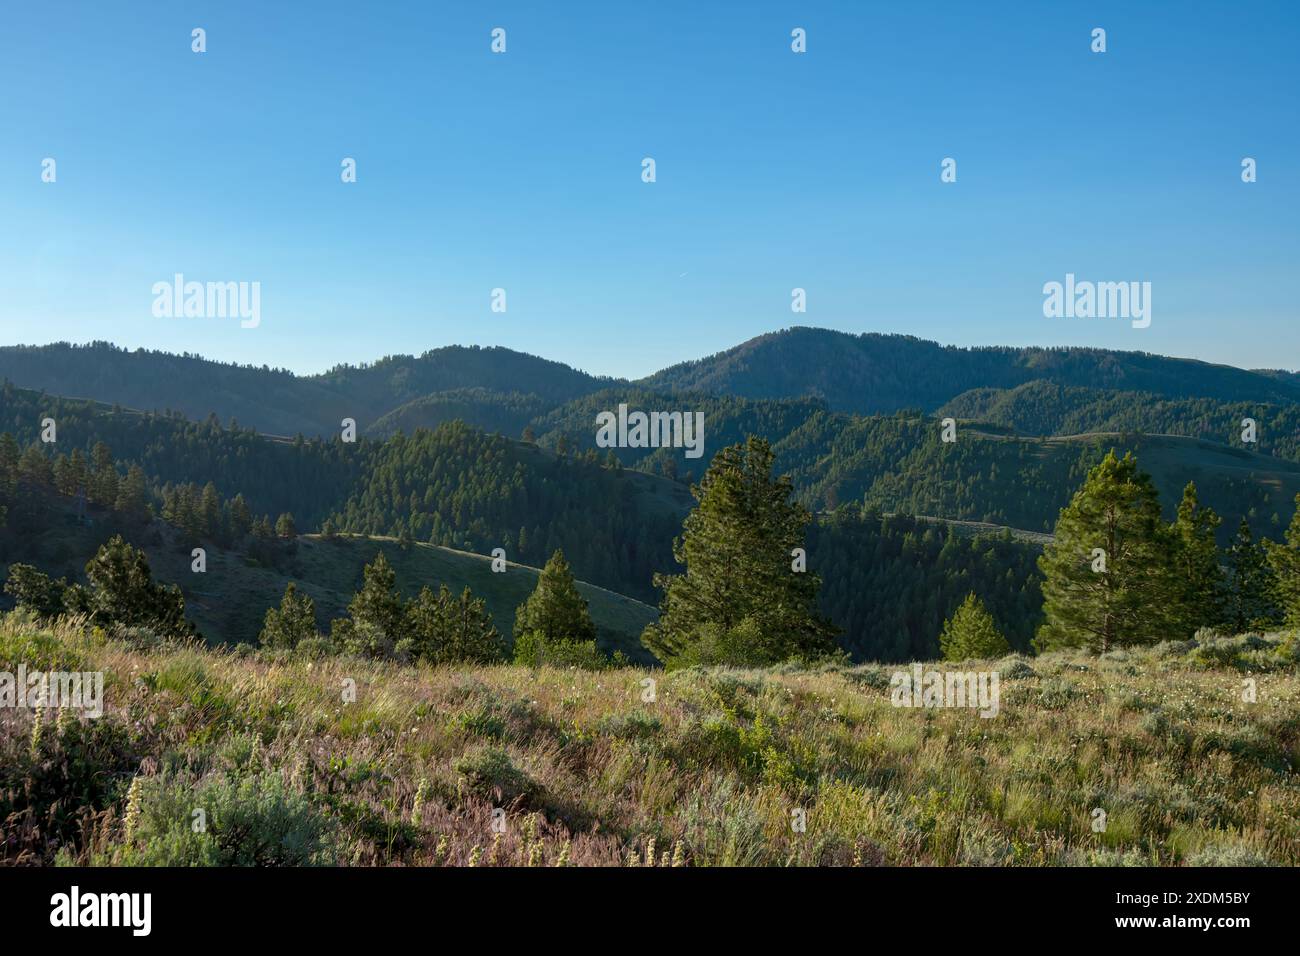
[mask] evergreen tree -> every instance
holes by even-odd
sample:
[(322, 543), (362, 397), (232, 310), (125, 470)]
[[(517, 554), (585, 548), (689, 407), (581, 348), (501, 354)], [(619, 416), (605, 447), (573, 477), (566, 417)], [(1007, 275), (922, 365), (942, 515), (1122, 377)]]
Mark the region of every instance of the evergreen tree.
[(564, 641), (583, 642), (594, 642), (597, 633), (588, 611), (588, 603), (577, 590), (575, 578), (561, 550), (556, 550), (539, 575), (535, 589), (526, 601), (517, 608), (514, 635), (517, 650), (521, 642), (530, 647), (542, 648), (543, 654), (547, 645)]
[(51, 486), (53, 478), (51, 462), (38, 443), (33, 442), (24, 451), (20, 459), (17, 470), (19, 481), (33, 488), (47, 488)]
[(1156, 643), (1178, 632), (1180, 588), (1174, 571), (1172, 533), (1162, 520), (1157, 492), (1149, 476), (1139, 470), (1131, 453), (1118, 460), (1113, 449), (1088, 475), (1084, 484), (1060, 514), (1053, 539), (1038, 561), (1044, 575), (1043, 590), (1046, 619), (1035, 642), (1041, 647), (1086, 646), (1102, 652), (1124, 645)]
[(208, 482), (202, 490), (197, 510), (195, 529), (200, 536), (219, 539), (224, 537), (222, 500), (213, 482)]
[(68, 583), (62, 578), (54, 580), (34, 566), (14, 562), (10, 567), (4, 587), (5, 593), (11, 596), (19, 607), (29, 610), (40, 617), (55, 617), (64, 611), (64, 595)]
[(1228, 594), (1225, 624), (1234, 633), (1269, 629), (1279, 624), (1283, 617), (1277, 603), (1278, 583), (1268, 560), (1264, 545), (1254, 541), (1248, 520), (1241, 518), (1237, 534), (1228, 551)]
[(229, 504), (229, 531), (232, 541), (237, 543), (250, 533), (253, 523), (252, 513), (241, 493), (237, 493)]
[(406, 618), (404, 605), (396, 586), (396, 575), (382, 551), (363, 570), (363, 586), (354, 596), (348, 607), (349, 618), (335, 623), (336, 639), (349, 652), (372, 657), (390, 657), (406, 634)]
[(129, 468), (126, 476), (120, 483), (114, 509), (128, 519), (135, 521), (144, 521), (149, 517), (148, 492), (144, 472), (141, 466), (133, 464)]
[(297, 530), (292, 513), (285, 512), (278, 516), (275, 526), (275, 532), (279, 537), (291, 540), (297, 539)]
[(659, 621), (647, 628), (642, 640), (664, 663), (773, 663), (796, 656), (813, 658), (834, 651), (834, 628), (814, 610), (820, 578), (812, 572), (795, 570), (795, 548), (802, 548), (810, 515), (800, 504), (790, 501), (791, 479), (772, 477), (773, 453), (766, 440), (751, 437), (745, 445), (735, 445), (718, 452), (700, 484), (691, 489), (698, 504), (685, 520), (682, 535), (674, 544), (674, 557), (687, 568), (682, 575), (655, 575), (655, 584), (664, 590)]
[(988, 659), (1002, 656), (1010, 652), (1010, 645), (998, 629), (994, 620), (981, 600), (972, 591), (944, 625), (940, 642), (945, 659), (956, 661), (971, 659)]
[(1176, 581), (1180, 586), (1179, 616), (1181, 637), (1191, 636), (1199, 627), (1213, 627), (1221, 622), (1224, 611), (1224, 581), (1215, 534), (1221, 520), (1213, 510), (1199, 505), (1195, 483), (1189, 482), (1185, 488), (1173, 527), (1174, 536)]
[(85, 568), (90, 587), (87, 594), (89, 605), (86, 609), (99, 621), (147, 627), (165, 634), (182, 635), (193, 632), (184, 617), (184, 599), (178, 587), (158, 585), (154, 582), (146, 555), (117, 535), (110, 539), (87, 564)]
[(118, 495), (119, 477), (111, 450), (105, 442), (99, 441), (94, 445), (91, 455), (92, 476), (90, 482), (89, 494), (92, 500), (111, 510), (115, 505)]
[(294, 650), (303, 640), (314, 639), (317, 635), (314, 603), (309, 595), (299, 592), (295, 584), (291, 581), (287, 586), (279, 608), (268, 608), (264, 620), (264, 626), (258, 638), (262, 646)]
[(1275, 578), (1278, 601), (1284, 614), (1287, 627), (1300, 627), (1300, 494), (1295, 499), (1296, 509), (1285, 535), (1285, 543), (1265, 542), (1269, 564)]
[(483, 599), (474, 597), (467, 586), (457, 600), (444, 583), (436, 595), (427, 585), (406, 608), (408, 643), (403, 649), (419, 660), (432, 664), (468, 663), (489, 664), (504, 660), (505, 642), (493, 624)]

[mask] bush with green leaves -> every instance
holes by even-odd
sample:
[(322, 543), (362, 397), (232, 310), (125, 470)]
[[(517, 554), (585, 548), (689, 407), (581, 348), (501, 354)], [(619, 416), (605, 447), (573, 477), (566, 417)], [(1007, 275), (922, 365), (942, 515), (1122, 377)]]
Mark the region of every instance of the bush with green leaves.
[(519, 665), (533, 667), (549, 666), (562, 668), (571, 667), (587, 670), (598, 670), (614, 666), (616, 662), (602, 652), (594, 641), (580, 641), (561, 638), (548, 640), (540, 632), (528, 631), (516, 638), (513, 651), (513, 662)]
[(51, 579), (48, 575), (31, 565), (20, 563), (15, 563), (10, 566), (4, 589), (5, 593), (12, 597), (18, 606), (31, 611), (39, 617), (54, 617), (64, 612), (64, 597), (67, 586), (65, 579)]
[(215, 773), (196, 782), (182, 775), (166, 774), (137, 778), (128, 793), (124, 814), (124, 840), (96, 862), (138, 866), (293, 866), (327, 865), (334, 862), (331, 822), (312, 806), (307, 796), (288, 787), (280, 771), (268, 770), (253, 774)]
[(454, 762), (453, 767), (464, 779), (470, 790), (479, 796), (501, 801), (505, 805), (533, 795), (539, 790), (538, 785), (522, 770), (515, 765), (508, 752), (498, 746), (486, 745), (468, 751)]

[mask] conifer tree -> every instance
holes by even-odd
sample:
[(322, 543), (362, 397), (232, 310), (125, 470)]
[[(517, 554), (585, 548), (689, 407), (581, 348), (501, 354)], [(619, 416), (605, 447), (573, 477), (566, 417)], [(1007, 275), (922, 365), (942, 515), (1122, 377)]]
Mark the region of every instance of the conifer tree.
[(972, 591), (944, 625), (940, 638), (940, 644), (945, 659), (956, 661), (971, 659), (987, 659), (999, 657), (1009, 653), (1010, 646), (982, 601)]
[(1053, 538), (1038, 561), (1044, 576), (1043, 587), (1045, 620), (1035, 641), (1039, 647), (1086, 646), (1102, 652), (1121, 646), (1156, 643), (1179, 632), (1179, 589), (1174, 570), (1172, 533), (1162, 520), (1158, 494), (1149, 476), (1139, 470), (1131, 453), (1119, 460), (1113, 450), (1089, 473), (1084, 484), (1060, 514)]
[(279, 537), (291, 540), (296, 539), (297, 535), (297, 531), (293, 516), (291, 513), (286, 512), (279, 515), (275, 525), (275, 532)]
[(674, 542), (674, 557), (687, 569), (680, 575), (655, 575), (655, 584), (664, 590), (659, 621), (647, 628), (642, 640), (665, 664), (712, 663), (768, 664), (797, 656), (812, 658), (834, 651), (834, 629), (815, 609), (820, 578), (810, 571), (797, 569), (795, 550), (803, 548), (810, 515), (800, 504), (790, 501), (791, 483), (787, 476), (773, 477), (774, 454), (766, 440), (750, 437), (746, 444), (727, 447), (716, 455), (700, 484), (691, 488), (698, 504), (684, 521), (682, 536)]
[(126, 476), (119, 484), (117, 497), (113, 509), (131, 520), (142, 521), (148, 518), (148, 493), (146, 479), (142, 468), (138, 465), (130, 465)]
[(516, 645), (522, 641), (533, 642), (544, 649), (547, 644), (565, 641), (587, 642), (596, 640), (597, 632), (588, 610), (588, 603), (577, 590), (575, 578), (561, 550), (556, 550), (539, 575), (535, 589), (526, 601), (517, 608), (514, 635)]
[(364, 656), (379, 657), (390, 656), (406, 636), (405, 608), (396, 586), (396, 575), (382, 551), (363, 569), (363, 586), (354, 596), (348, 607), (349, 618), (335, 623), (335, 636), (345, 649)]
[(1278, 593), (1277, 582), (1263, 545), (1254, 541), (1248, 521), (1243, 517), (1239, 524), (1237, 534), (1228, 551), (1228, 593), (1225, 624), (1234, 633), (1268, 629), (1276, 626), (1282, 621), (1282, 614), (1277, 602)]
[(1284, 614), (1287, 627), (1300, 627), (1300, 493), (1295, 498), (1296, 510), (1285, 533), (1284, 543), (1265, 542), (1269, 564), (1275, 579), (1278, 601)]
[(81, 610), (89, 611), (98, 621), (148, 627), (165, 634), (182, 635), (191, 633), (192, 629), (184, 617), (184, 599), (177, 585), (164, 586), (154, 582), (147, 558), (143, 551), (130, 545), (119, 534), (104, 544), (84, 568), (90, 585), (85, 595), (89, 606)]
[(267, 608), (259, 641), (262, 646), (292, 650), (304, 640), (315, 638), (317, 634), (314, 603), (309, 595), (298, 591), (295, 583), (290, 582), (287, 586), (279, 608)]
[(1224, 581), (1215, 534), (1222, 520), (1212, 509), (1199, 505), (1195, 483), (1189, 482), (1185, 488), (1173, 527), (1174, 537), (1176, 582), (1179, 586), (1179, 605), (1180, 637), (1191, 636), (1199, 627), (1214, 627), (1222, 621), (1224, 610)]
[(404, 649), (414, 657), (430, 664), (467, 663), (488, 664), (504, 660), (505, 642), (495, 627), (483, 599), (474, 597), (467, 586), (457, 599), (444, 583), (436, 595), (428, 586), (423, 587), (417, 597), (406, 606), (408, 643)]
[(94, 445), (91, 455), (92, 474), (89, 491), (91, 499), (109, 509), (114, 507), (118, 495), (119, 477), (110, 447), (101, 440)]

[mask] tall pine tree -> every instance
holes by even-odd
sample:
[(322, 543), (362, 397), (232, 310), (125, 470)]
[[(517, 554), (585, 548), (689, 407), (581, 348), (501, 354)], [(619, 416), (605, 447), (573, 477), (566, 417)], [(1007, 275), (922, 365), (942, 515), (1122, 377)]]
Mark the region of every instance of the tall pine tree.
[(794, 657), (814, 658), (834, 652), (834, 627), (815, 610), (820, 577), (806, 570), (802, 551), (810, 514), (791, 499), (791, 479), (772, 475), (774, 455), (767, 441), (750, 436), (746, 444), (727, 447), (716, 455), (700, 484), (691, 488), (698, 504), (685, 520), (682, 536), (674, 542), (674, 557), (687, 569), (680, 575), (655, 575), (655, 584), (664, 590), (659, 621), (647, 628), (642, 642), (667, 664), (714, 663), (757, 664), (778, 662)]
[(1215, 535), (1221, 520), (1213, 510), (1199, 504), (1195, 483), (1189, 482), (1185, 488), (1173, 527), (1175, 551), (1174, 560), (1179, 589), (1180, 637), (1191, 636), (1199, 627), (1214, 627), (1222, 622), (1224, 611), (1224, 577)]
[(1038, 561), (1045, 578), (1043, 585), (1045, 620), (1035, 641), (1039, 647), (1086, 646), (1102, 652), (1124, 645), (1155, 643), (1177, 634), (1181, 626), (1180, 589), (1175, 575), (1173, 534), (1162, 519), (1157, 492), (1149, 476), (1139, 471), (1132, 454), (1117, 458), (1113, 450), (1088, 475), (1086, 481), (1059, 516), (1053, 540)]
[(546, 645), (563, 641), (594, 642), (597, 633), (588, 611), (588, 603), (577, 590), (575, 578), (561, 550), (556, 550), (539, 575), (536, 587), (524, 604), (517, 609), (514, 633), (515, 645), (523, 643), (545, 649)]
[(1286, 624), (1291, 627), (1300, 627), (1300, 494), (1295, 499), (1296, 509), (1285, 535), (1284, 543), (1265, 542), (1270, 567), (1274, 574), (1278, 599), (1285, 616)]
[(1228, 551), (1228, 597), (1224, 624), (1234, 633), (1268, 629), (1281, 623), (1282, 614), (1277, 602), (1277, 582), (1263, 545), (1255, 541), (1248, 521), (1243, 517), (1239, 524), (1237, 534)]

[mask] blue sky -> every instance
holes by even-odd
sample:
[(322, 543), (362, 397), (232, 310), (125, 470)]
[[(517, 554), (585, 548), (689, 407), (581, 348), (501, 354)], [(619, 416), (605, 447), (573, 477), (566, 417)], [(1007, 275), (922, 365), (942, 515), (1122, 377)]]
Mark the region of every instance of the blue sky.
[[(793, 324), (911, 334), (953, 344), (1073, 344), (1153, 351), (1251, 367), (1300, 367), (1300, 146), (1297, 119), (1299, 3), (473, 3), (40, 2), (0, 11), (0, 344), (97, 339), (307, 372), (455, 343), (503, 344), (599, 373), (636, 376)], [(1042, 285), (1070, 272), (1082, 279), (1152, 282), (1153, 324), (1138, 331), (1122, 320), (1044, 319)], [(260, 281), (262, 324), (250, 330), (227, 318), (155, 319), (151, 286), (179, 272), (196, 281)], [(340, 183), (341, 158), (357, 159), (358, 183)], [(790, 313), (790, 289), (807, 289), (807, 314)], [(807, 29), (808, 53), (790, 52), (790, 29)], [(490, 53), (490, 30), (507, 29), (507, 54)], [(958, 160), (958, 182), (939, 182), (942, 158)], [(209, 52), (191, 53), (190, 30), (205, 27)], [(1257, 159), (1259, 182), (1241, 183), (1240, 161)], [(1091, 29), (1107, 29), (1107, 53), (1089, 51)], [(489, 311), (492, 288), (507, 289), (508, 312)], [(40, 182), (42, 158), (57, 159), (57, 183)], [(640, 181), (644, 156), (657, 160), (657, 183)]]

